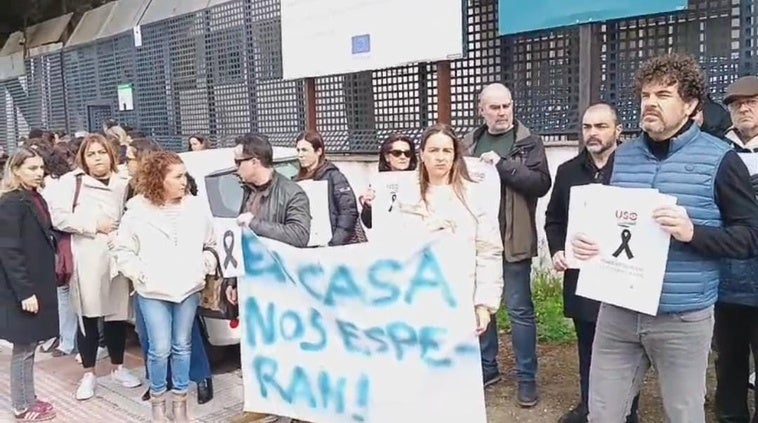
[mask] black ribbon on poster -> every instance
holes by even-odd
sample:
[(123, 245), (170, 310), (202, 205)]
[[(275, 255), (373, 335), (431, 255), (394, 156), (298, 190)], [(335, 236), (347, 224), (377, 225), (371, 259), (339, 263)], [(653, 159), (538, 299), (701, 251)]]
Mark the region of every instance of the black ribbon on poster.
[(397, 193), (393, 193), (391, 197), (391, 204), (389, 208), (388, 212), (391, 212), (394, 206), (395, 202), (397, 198)]
[(621, 244), (618, 248), (612, 255), (617, 258), (623, 252), (625, 253), (628, 259), (632, 259), (634, 256), (629, 245), (631, 238), (631, 233), (628, 229), (624, 229), (621, 233)]
[(223, 238), (224, 261), (223, 265), (225, 270), (230, 264), (237, 268), (238, 266), (238, 262), (234, 256), (233, 251), (234, 246), (235, 242), (235, 236), (232, 230), (228, 230), (224, 233)]

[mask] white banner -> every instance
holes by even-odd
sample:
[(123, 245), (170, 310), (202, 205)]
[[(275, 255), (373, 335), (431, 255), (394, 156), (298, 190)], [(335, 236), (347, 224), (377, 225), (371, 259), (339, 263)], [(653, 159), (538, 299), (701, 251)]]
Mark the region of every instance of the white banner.
[(453, 259), (456, 247), (439, 238), (397, 243), (376, 242), (337, 247), (300, 249), (259, 237), (247, 231), (242, 234), (246, 274), (239, 284), (242, 368), (245, 396), (244, 409), (320, 423), (358, 422), (457, 421), (485, 423), (486, 416), (481, 375), (480, 356), (472, 298), (473, 286), (463, 282)]
[[(623, 188), (593, 184), (572, 187), (565, 251), (570, 267), (580, 269), (576, 294), (588, 298), (651, 315), (657, 315), (670, 242), (670, 235), (663, 231), (653, 218), (653, 211), (660, 206), (676, 204), (676, 197), (661, 194), (655, 189)], [(576, 233), (582, 233), (599, 245), (600, 253), (591, 260), (581, 262), (575, 259), (571, 243)]]

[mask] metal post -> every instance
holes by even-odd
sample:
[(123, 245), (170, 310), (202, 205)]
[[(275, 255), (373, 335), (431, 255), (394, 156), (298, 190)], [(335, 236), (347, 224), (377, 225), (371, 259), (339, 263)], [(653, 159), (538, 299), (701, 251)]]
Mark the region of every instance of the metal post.
[[(594, 103), (600, 101), (600, 79), (601, 67), (600, 56), (601, 50), (600, 29), (599, 24), (586, 24), (579, 27), (579, 89), (578, 108), (579, 118), (581, 121), (581, 116), (588, 107)], [(583, 141), (580, 135), (579, 140), (579, 149), (583, 149)], [(581, 130), (581, 122), (580, 120), (577, 130)]]

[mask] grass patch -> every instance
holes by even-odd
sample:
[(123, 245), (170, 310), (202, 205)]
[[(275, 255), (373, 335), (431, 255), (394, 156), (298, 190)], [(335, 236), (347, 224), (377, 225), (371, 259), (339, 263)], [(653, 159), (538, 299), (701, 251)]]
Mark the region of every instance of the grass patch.
[[(562, 283), (561, 276), (546, 270), (538, 269), (532, 273), (532, 299), (534, 303), (537, 323), (537, 332), (538, 342), (550, 344), (562, 344), (576, 341), (573, 323), (570, 319), (564, 317), (563, 312)], [(497, 316), (498, 326), (500, 330), (510, 331), (510, 322), (504, 305), (498, 312)]]

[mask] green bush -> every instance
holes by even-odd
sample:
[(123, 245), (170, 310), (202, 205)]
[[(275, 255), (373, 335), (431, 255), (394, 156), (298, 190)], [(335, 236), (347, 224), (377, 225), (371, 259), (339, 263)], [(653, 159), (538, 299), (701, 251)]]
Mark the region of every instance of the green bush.
[[(564, 317), (563, 312), (562, 285), (561, 276), (542, 269), (538, 269), (532, 273), (532, 297), (535, 307), (538, 342), (552, 344), (560, 344), (574, 342), (576, 338), (572, 321)], [(498, 328), (504, 331), (510, 331), (510, 324), (506, 310), (503, 305), (497, 314)]]

